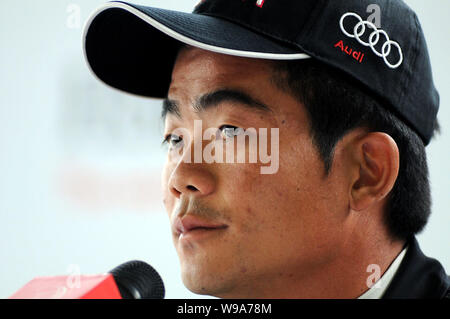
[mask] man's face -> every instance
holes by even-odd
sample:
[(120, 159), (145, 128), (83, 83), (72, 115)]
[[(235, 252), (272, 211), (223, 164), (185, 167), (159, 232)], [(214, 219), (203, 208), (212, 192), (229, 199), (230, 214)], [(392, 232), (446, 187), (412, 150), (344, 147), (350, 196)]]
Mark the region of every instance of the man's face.
[[(251, 59), (223, 55), (192, 48), (181, 50), (175, 64), (168, 98), (172, 106), (176, 104), (179, 115), (175, 114), (174, 107), (167, 113), (165, 121), (165, 135), (180, 127), (185, 129), (191, 134), (172, 139), (174, 145), (182, 139), (181, 147), (186, 150), (183, 156), (175, 158), (173, 149), (169, 148), (162, 180), (164, 203), (172, 225), (173, 241), (180, 259), (183, 282), (192, 292), (223, 297), (266, 297), (276, 290), (288, 291), (311, 273), (324, 267), (340, 253), (339, 249), (344, 239), (342, 227), (348, 207), (346, 199), (348, 189), (341, 186), (342, 175), (335, 174), (325, 177), (323, 164), (311, 140), (305, 107), (293, 97), (278, 88), (273, 82), (272, 61)], [(201, 120), (203, 130), (210, 128), (237, 127), (242, 129), (279, 128), (279, 170), (273, 174), (261, 174), (262, 163), (187, 163), (184, 159), (191, 154), (194, 135), (194, 120)], [(218, 137), (226, 140), (237, 138), (222, 130)], [(229, 94), (213, 94), (226, 91), (240, 92), (241, 99)], [(199, 109), (200, 101), (207, 106)], [(269, 108), (254, 107), (258, 104)], [(247, 98), (242, 98), (244, 92)]]

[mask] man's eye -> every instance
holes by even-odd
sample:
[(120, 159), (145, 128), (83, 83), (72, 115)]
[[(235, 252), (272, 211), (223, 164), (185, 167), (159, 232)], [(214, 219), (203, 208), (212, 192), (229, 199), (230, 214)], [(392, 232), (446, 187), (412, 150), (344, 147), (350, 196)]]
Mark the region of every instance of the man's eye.
[(241, 128), (230, 125), (223, 125), (218, 129), (220, 130), (223, 137), (226, 138), (232, 138), (243, 133), (245, 131)]
[(179, 136), (173, 134), (169, 134), (164, 138), (163, 143), (163, 144), (167, 144), (171, 147), (178, 147), (180, 146), (182, 142), (182, 138)]

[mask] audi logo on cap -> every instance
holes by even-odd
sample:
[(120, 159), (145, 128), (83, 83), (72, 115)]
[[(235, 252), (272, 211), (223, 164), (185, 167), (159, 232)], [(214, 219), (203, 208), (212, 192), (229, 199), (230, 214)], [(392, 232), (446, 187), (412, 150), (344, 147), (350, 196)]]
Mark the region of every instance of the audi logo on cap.
[[(340, 27), (343, 33), (347, 36), (351, 38), (355, 38), (359, 43), (366, 47), (370, 47), (375, 54), (383, 59), (386, 64), (389, 68), (396, 69), (402, 64), (403, 60), (403, 54), (402, 49), (398, 42), (391, 40), (388, 35), (386, 31), (377, 28), (372, 22), (363, 20), (359, 15), (353, 12), (348, 12), (343, 15), (340, 20)], [(344, 21), (349, 17), (355, 17), (358, 21), (351, 32), (347, 31), (344, 26)], [(399, 59), (397, 63), (393, 64), (387, 60), (390, 55), (392, 50), (392, 47), (397, 48), (399, 55)], [(368, 38), (368, 42), (363, 41), (361, 37), (366, 31), (366, 26), (372, 29), (373, 31)], [(380, 53), (375, 47), (383, 37), (386, 41), (382, 45)]]

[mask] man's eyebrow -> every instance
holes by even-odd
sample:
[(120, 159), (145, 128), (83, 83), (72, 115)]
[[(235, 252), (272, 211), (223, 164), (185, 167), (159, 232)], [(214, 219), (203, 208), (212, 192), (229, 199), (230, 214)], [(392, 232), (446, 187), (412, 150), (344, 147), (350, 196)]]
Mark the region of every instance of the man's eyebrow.
[[(221, 103), (226, 102), (236, 102), (250, 109), (265, 112), (272, 112), (271, 108), (265, 104), (244, 91), (237, 89), (224, 88), (211, 92), (207, 93), (198, 98), (193, 106), (194, 112), (202, 112), (208, 109), (216, 107)], [(167, 114), (173, 114), (180, 118), (181, 118), (180, 110), (177, 101), (166, 98), (163, 102), (162, 115), (163, 120)]]
[(168, 99), (164, 99), (162, 109), (162, 111), (161, 116), (164, 120), (167, 115), (167, 114), (171, 114), (175, 115), (179, 118), (181, 118), (181, 115), (177, 101), (171, 100), (167, 98)]
[(244, 91), (237, 89), (224, 88), (208, 93), (207, 93), (199, 98), (193, 107), (196, 112), (201, 112), (211, 108), (216, 107), (223, 102), (235, 102), (239, 103), (248, 108), (259, 111), (266, 112), (272, 112), (271, 108), (265, 104)]

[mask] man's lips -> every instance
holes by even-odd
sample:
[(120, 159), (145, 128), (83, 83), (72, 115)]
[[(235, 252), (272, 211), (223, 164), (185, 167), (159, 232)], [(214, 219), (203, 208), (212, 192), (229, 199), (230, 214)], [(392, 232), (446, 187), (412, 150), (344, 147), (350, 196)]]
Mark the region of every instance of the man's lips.
[(223, 229), (228, 227), (227, 225), (219, 222), (212, 221), (193, 215), (186, 214), (183, 218), (177, 217), (174, 222), (172, 227), (174, 232), (177, 236), (184, 235), (195, 230), (210, 230)]

